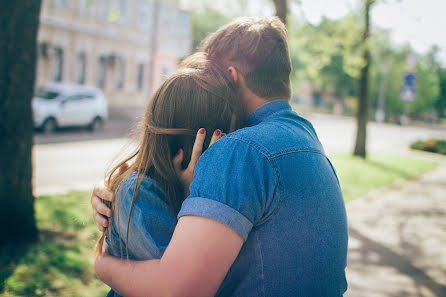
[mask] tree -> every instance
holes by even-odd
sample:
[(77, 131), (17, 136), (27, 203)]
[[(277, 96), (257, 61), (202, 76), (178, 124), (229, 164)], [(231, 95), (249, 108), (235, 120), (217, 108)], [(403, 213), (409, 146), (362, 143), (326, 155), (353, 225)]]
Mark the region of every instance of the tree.
[(446, 101), (446, 69), (442, 68), (440, 68), (439, 70), (438, 68), (439, 88), (439, 94), (438, 98), (435, 102), (434, 105), (437, 111), (438, 117), (445, 117)]
[(350, 15), (338, 20), (331, 20), (324, 17), (318, 25), (306, 24), (299, 26), (295, 26), (289, 22), (289, 35), (290, 54), (293, 65), (293, 71), (292, 76), (294, 87), (297, 87), (299, 81), (305, 81), (310, 82), (315, 92), (325, 94), (330, 93), (336, 97), (339, 103), (343, 103), (345, 97), (356, 96), (357, 88), (357, 80), (362, 60), (359, 55), (360, 33), (357, 16)]
[(364, 0), (364, 25), (361, 43), (362, 47), (363, 66), (361, 67), (358, 88), (358, 98), (357, 123), (357, 129), (355, 145), (353, 154), (360, 157), (365, 158), (366, 156), (366, 144), (367, 126), (369, 109), (368, 90), (368, 81), (370, 61), (370, 51), (368, 43), (370, 32), (370, 10), (375, 1), (373, 0)]
[(210, 8), (206, 6), (204, 9), (198, 12), (194, 12), (192, 15), (192, 29), (193, 47), (194, 49), (198, 47), (203, 39), (211, 33), (215, 31), (221, 26), (229, 22), (230, 20), (229, 18), (218, 11)]
[(275, 6), (276, 14), (285, 25), (287, 25), (287, 11), (288, 13), (287, 4), (287, 0), (273, 0), (274, 6)]
[(1, 144), (0, 149), (0, 162), (1, 166), (0, 175), (0, 225), (3, 226), (0, 241), (0, 245), (9, 244), (13, 245), (35, 241), (37, 237), (37, 231), (34, 214), (34, 199), (32, 193), (32, 166), (31, 153), (33, 137), (33, 125), (31, 105), (35, 78), (36, 50), (36, 42), (41, 0), (23, 0), (19, 1), (3, 1), (0, 5), (0, 137)]

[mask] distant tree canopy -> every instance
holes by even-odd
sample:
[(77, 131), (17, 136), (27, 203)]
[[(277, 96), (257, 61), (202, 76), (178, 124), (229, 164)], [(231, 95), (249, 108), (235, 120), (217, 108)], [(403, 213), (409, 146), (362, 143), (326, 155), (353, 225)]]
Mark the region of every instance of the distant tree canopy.
[[(358, 81), (363, 61), (361, 53), (362, 20), (356, 11), (344, 18), (333, 20), (325, 18), (317, 25), (306, 23), (292, 14), (288, 14), (287, 22), (290, 52), (293, 65), (292, 83), (295, 94), (299, 95), (299, 86), (302, 81), (310, 82), (317, 94), (330, 94), (344, 105), (344, 110), (351, 113), (357, 108), (358, 86)], [(434, 112), (439, 116), (445, 116), (444, 111), (446, 107), (446, 69), (439, 64), (435, 48), (429, 53), (422, 55), (416, 53), (409, 45), (397, 46), (392, 44), (389, 31), (374, 26), (368, 42), (371, 57), (369, 73), (369, 86), (368, 91), (369, 101), (372, 111), (379, 107), (378, 100), (383, 81), (387, 81), (383, 93), (385, 99), (383, 105), (387, 120), (396, 121), (404, 110), (404, 103), (400, 97), (404, 73), (409, 70), (406, 59), (409, 54), (416, 55), (418, 62), (414, 70), (417, 76), (416, 88), (417, 94), (415, 102), (409, 104), (409, 112), (411, 116), (425, 119)], [(206, 7), (201, 10), (192, 13), (193, 43), (195, 48), (199, 45), (202, 39), (232, 19), (219, 11)], [(375, 113), (370, 112), (370, 118)]]
[(205, 7), (202, 11), (196, 12), (192, 14), (192, 34), (193, 48), (197, 49), (201, 42), (206, 36), (215, 31), (221, 26), (229, 22), (231, 19), (218, 11), (208, 7)]

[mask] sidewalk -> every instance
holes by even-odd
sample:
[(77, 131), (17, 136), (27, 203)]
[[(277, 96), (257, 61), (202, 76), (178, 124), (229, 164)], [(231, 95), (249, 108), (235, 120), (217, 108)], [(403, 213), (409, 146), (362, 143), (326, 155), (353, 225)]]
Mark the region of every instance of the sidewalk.
[(444, 157), (439, 167), (432, 172), (427, 174), (418, 181), (405, 184), (399, 189), (393, 190), (382, 195), (360, 199), (347, 204), (347, 209), (349, 224), (349, 250), (347, 272), (347, 279), (350, 287), (344, 297), (415, 297), (446, 296), (446, 161)]

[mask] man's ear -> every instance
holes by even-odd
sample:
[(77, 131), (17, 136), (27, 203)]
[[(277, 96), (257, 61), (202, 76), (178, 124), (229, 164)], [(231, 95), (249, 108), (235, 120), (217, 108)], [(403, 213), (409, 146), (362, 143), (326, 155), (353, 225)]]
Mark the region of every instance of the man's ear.
[(236, 68), (232, 66), (230, 66), (227, 68), (227, 72), (228, 71), (230, 76), (235, 83), (237, 83), (240, 79), (240, 74)]

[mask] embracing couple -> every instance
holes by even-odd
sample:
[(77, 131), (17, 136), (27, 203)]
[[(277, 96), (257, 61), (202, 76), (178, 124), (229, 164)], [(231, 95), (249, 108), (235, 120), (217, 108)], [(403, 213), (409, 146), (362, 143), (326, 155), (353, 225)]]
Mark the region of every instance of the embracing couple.
[(98, 245), (95, 266), (98, 277), (112, 288), (108, 296), (267, 296), (340, 297), (347, 289), (345, 274), (348, 235), (344, 202), (335, 170), (326, 156), (311, 123), (292, 111), (289, 102), (291, 94), (290, 83), (291, 66), (285, 28), (278, 18), (240, 18), (222, 27), (203, 41), (203, 51), (186, 58), (175, 73), (156, 91), (145, 112), (138, 151), (121, 162), (109, 175), (106, 185), (96, 187), (92, 195), (93, 214), (99, 229), (105, 232)]

